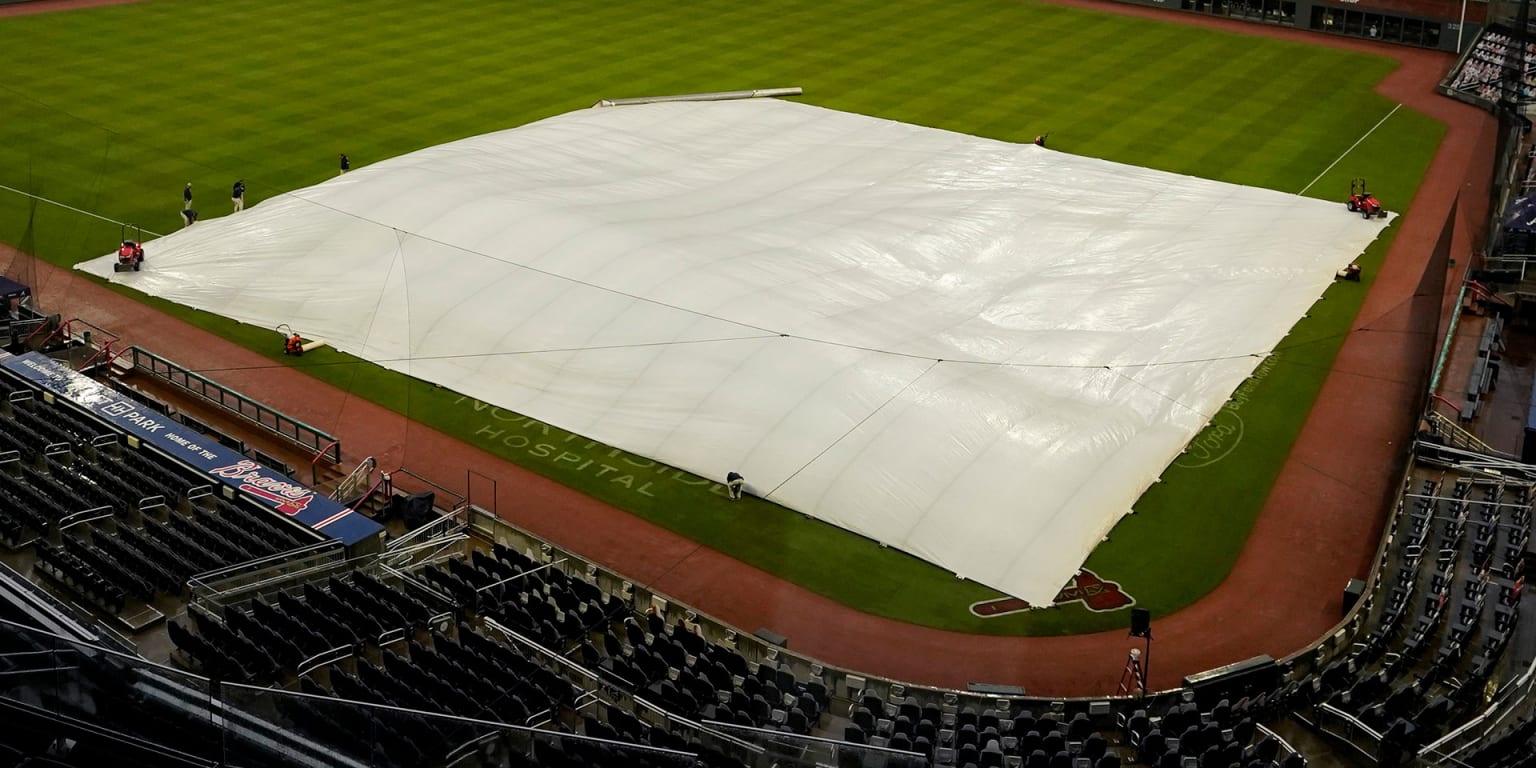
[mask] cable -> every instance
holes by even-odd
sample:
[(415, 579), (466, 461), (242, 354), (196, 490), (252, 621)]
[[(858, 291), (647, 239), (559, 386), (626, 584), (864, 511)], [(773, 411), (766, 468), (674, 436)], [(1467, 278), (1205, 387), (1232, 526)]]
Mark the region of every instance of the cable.
[[(552, 272), (528, 265), (504, 259), (482, 252), (417, 233), (408, 233), (412, 237), (510, 266), (642, 302), (670, 309), (768, 333), (774, 333), (770, 329), (721, 317), (702, 311), (690, 309), (654, 299), (625, 292), (605, 286)], [(292, 193), (284, 193), (289, 197), (327, 210), (381, 227), (396, 228), (382, 222)]]
[(413, 356), (390, 358), (341, 360), (320, 362), (274, 363), (246, 366), (237, 366), (188, 369), (198, 373), (256, 371), (284, 367), (302, 368), (347, 365), (444, 360), (570, 352), (612, 350), (681, 345), (778, 338), (777, 334), (675, 341), (641, 342), (629, 344), (601, 345), (578, 347), (517, 350), (483, 353), (469, 353), (444, 355)]
[(873, 409), (843, 434), (833, 441), (772, 489), (764, 497), (771, 496), (800, 473), (860, 428), (868, 421), (903, 394), (941, 362), (935, 359), (932, 363), (879, 406)]

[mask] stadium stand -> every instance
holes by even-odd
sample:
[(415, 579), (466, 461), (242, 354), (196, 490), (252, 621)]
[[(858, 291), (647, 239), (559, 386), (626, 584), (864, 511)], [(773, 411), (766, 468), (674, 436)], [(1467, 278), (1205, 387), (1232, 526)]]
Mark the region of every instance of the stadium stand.
[[(781, 765), (1112, 768), (1128, 765), (1301, 767), (1307, 760), (1275, 731), (1288, 715), (1385, 756), (1414, 750), (1464, 729), (1488, 680), (1507, 679), (1519, 616), (1533, 496), (1532, 479), (1478, 474), (1427, 461), (1413, 470), (1383, 547), (1373, 584), (1342, 636), (1276, 666), (1244, 688), (1218, 674), (1209, 685), (1135, 699), (1058, 701), (961, 693), (875, 680), (818, 664), (712, 621), (471, 507), (423, 514), (420, 495), (397, 489), (397, 503), (374, 506), (395, 520), (396, 539), (380, 554), (349, 558), (340, 549), (316, 549), (314, 532), (199, 491), (198, 476), (129, 447), (92, 420), (27, 395), (24, 386), (5, 383), (0, 480), (7, 546), (36, 553), (36, 571), (99, 614), (122, 617), (154, 604), (186, 616), (166, 623), (171, 661), (196, 675), (124, 657), (103, 669), (83, 668), (82, 707), (127, 706), (121, 696), (159, 675), (230, 707), (239, 700), (262, 724), (342, 764), (569, 765)], [(168, 748), (208, 755), (231, 736), (182, 731), (199, 716), (131, 699), (139, 713), (112, 727), (145, 742), (152, 763)], [(10, 750), (68, 765), (85, 765), (118, 747), (110, 738), (82, 739), (55, 718), (35, 734), (68, 734), (73, 751), (56, 739), (0, 739)], [(1503, 755), (1526, 754), (1525, 730), (1505, 727)], [(24, 630), (6, 626), (7, 650)], [(8, 702), (43, 695), (11, 691)], [(270, 764), (302, 764), (290, 754)]]
[(48, 405), (17, 385), (0, 383), (0, 447), (0, 541), (11, 549), (35, 546), (38, 570), (75, 592), (80, 597), (136, 629), (157, 620), (162, 615), (151, 606), (157, 595), (179, 595), (191, 575), (318, 542), (320, 536), (212, 495), (206, 482), (129, 446), (105, 426), (57, 405)]
[[(1364, 592), (1329, 635), (1281, 660), (1263, 656), (1185, 679), (1182, 689), (1088, 699), (1048, 699), (978, 687), (963, 691), (912, 685), (839, 669), (724, 624), (518, 528), (463, 500), (435, 509), (430, 492), (395, 487), (388, 502), (359, 499), (392, 533), (381, 551), (349, 550), (271, 510), (213, 493), (207, 478), (23, 381), (0, 376), (0, 536), (5, 562), (29, 567), (0, 569), (0, 768), (9, 765), (645, 766), (943, 768), (1301, 768), (1309, 763), (1294, 736), (1321, 736), (1377, 765), (1526, 766), (1536, 755), (1536, 727), (1527, 710), (1536, 669), (1530, 622), (1521, 622), (1536, 467), (1464, 451), (1468, 443), (1422, 448), (1408, 469)], [(1468, 383), (1469, 420), (1493, 384), (1502, 327), (1488, 323)], [(1509, 67), (1508, 46), (1492, 33), (1478, 39), (1479, 66)], [(240, 434), (219, 438), (245, 455)]]
[[(1483, 688), (1530, 660), (1515, 648), (1536, 477), (1466, 471), (1437, 453), (1411, 470), (1368, 591), (1337, 634), (1292, 657), (1214, 671), (1176, 691), (1098, 700), (1053, 700), (926, 688), (839, 671), (711, 620), (458, 500), (448, 510), (432, 509), (431, 490), (397, 487), (390, 503), (369, 503), (395, 535), (382, 552), (349, 552), (308, 529), (209, 492), (206, 477), (128, 443), (108, 425), (37, 396), (26, 383), (0, 377), (0, 536), (12, 553), (31, 554), (43, 583), (124, 629), (147, 635), (164, 613), (166, 659), (184, 671), (95, 646), (49, 666), (45, 683), (26, 673), (10, 677), (6, 706), (52, 704), (53, 711), (18, 710), (37, 727), (0, 743), (32, 760), (87, 766), (134, 738), (120, 765), (176, 763), (181, 752), (216, 764), (219, 750), (283, 742), (256, 764), (299, 765), (310, 752), (339, 765), (775, 765), (1108, 768), (1131, 765), (1298, 767), (1307, 760), (1278, 733), (1289, 716), (1382, 759), (1383, 764), (1456, 737), (1478, 722)], [(5, 624), (0, 662), (25, 673), (34, 649), (67, 640)], [(84, 734), (60, 714), (64, 698), (83, 712), (134, 710), (101, 734)], [(1526, 755), (1527, 730), (1505, 724), (1500, 755)], [(210, 706), (247, 713), (249, 722), (211, 727)], [(157, 685), (194, 694), (145, 698)]]
[[(1491, 104), (1507, 98), (1529, 99), (1536, 94), (1536, 43), (1518, 43), (1507, 29), (1497, 26), (1490, 26), (1484, 30), (1463, 56), (1459, 66), (1449, 74), (1444, 82), (1446, 88)], [(1505, 93), (1512, 83), (1520, 83), (1517, 94)]]
[[(1518, 622), (1533, 484), (1513, 477), (1494, 480), (1433, 465), (1416, 469), (1383, 547), (1384, 559), (1341, 654), (1318, 653), (1313, 669), (1291, 660), (1258, 690), (1183, 691), (1144, 700), (1050, 701), (967, 695), (838, 673), (707, 620), (471, 508), (461, 517), (413, 514), (417, 533), (399, 536), (383, 554), (348, 560), (338, 551), (324, 568), (297, 564), (316, 534), (212, 496), (198, 496), (195, 477), (127, 447), (78, 414), (44, 418), (43, 402), (9, 393), (0, 408), (13, 455), (0, 469), (8, 516), (7, 543), (36, 551), (37, 569), (105, 615), (120, 615), (135, 605), (185, 598), (185, 617), (167, 623), (173, 661), (200, 675), (194, 687), (241, 691), (260, 686), (265, 723), (358, 764), (411, 765), (453, 754), (482, 765), (756, 764), (764, 755), (795, 756), (782, 765), (1054, 766), (1104, 768), (1134, 764), (1300, 766), (1306, 760), (1269, 726), (1291, 712), (1328, 734), (1342, 722), (1377, 736), (1377, 749), (1421, 746), (1465, 720), (1506, 654)], [(123, 728), (166, 744), (203, 744), (170, 738), (178, 715), (162, 713)], [(405, 517), (412, 494), (401, 490), (399, 503), (379, 507)], [(1510, 754), (1522, 754), (1517, 731), (1510, 731)]]

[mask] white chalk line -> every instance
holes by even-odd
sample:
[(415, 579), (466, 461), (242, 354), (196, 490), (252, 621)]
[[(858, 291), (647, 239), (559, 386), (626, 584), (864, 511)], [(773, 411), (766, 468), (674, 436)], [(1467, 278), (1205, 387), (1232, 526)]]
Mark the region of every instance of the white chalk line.
[(1392, 108), (1386, 115), (1367, 131), (1311, 181), (1296, 194), (1304, 194), (1373, 133), (1402, 107), (1401, 102)]
[[(57, 201), (5, 185), (0, 183), (0, 190), (9, 191), (33, 199), (107, 222), (114, 223), (124, 226), (131, 226), (123, 222), (113, 219)], [(144, 229), (145, 233), (161, 238), (164, 235)]]

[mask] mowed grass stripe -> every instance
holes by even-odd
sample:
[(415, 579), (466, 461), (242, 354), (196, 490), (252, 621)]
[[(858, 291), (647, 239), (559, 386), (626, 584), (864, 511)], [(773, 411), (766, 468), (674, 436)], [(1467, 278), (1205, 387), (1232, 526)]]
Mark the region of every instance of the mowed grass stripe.
[[(283, 0), (254, 5), (151, 0), (145, 3), (0, 21), (0, 92), (16, 119), (0, 120), (0, 181), (163, 232), (177, 228), (181, 184), (193, 180), (204, 215), (223, 215), (232, 179), (247, 179), (249, 203), (335, 176), (336, 153), (346, 151), (358, 167), (413, 150), (589, 106), (599, 98), (789, 85), (806, 87), (805, 102), (1005, 140), (1026, 141), (1047, 130), (1056, 149), (1293, 192), (1321, 171), (1391, 106), (1368, 90), (1392, 65), (1367, 56), (1014, 0), (963, 0), (941, 4), (772, 0), (751, 5), (715, 0), (682, 8), (630, 0), (533, 5), (477, 0), (430, 7), (404, 0), (378, 0), (363, 13), (342, 5)], [(998, 595), (911, 558), (767, 503), (727, 503), (711, 481), (691, 477), (334, 353), (301, 362), (314, 375), (866, 612), (933, 626), (997, 634), (1057, 634), (1125, 626), (1123, 614), (1092, 614), (1078, 605), (987, 620), (971, 617), (966, 606)], [(1366, 286), (1336, 287), (1292, 333), (1287, 349), (1241, 399), (1249, 436), (1206, 467), (1170, 470), (1089, 564), (1161, 615), (1197, 599), (1229, 570)], [(1366, 175), (1389, 206), (1406, 204), (1441, 134), (1440, 125), (1405, 110), (1320, 181), (1313, 194), (1332, 200), (1349, 176)], [(110, 248), (118, 228), (45, 206), (36, 211), (37, 250), (55, 263), (69, 264)], [(148, 303), (273, 357), (272, 333), (145, 297)], [(25, 200), (0, 194), (0, 239), (19, 240), (29, 217)], [(1220, 449), (1220, 419), (1196, 444)], [(122, 49), (101, 46), (135, 30)]]

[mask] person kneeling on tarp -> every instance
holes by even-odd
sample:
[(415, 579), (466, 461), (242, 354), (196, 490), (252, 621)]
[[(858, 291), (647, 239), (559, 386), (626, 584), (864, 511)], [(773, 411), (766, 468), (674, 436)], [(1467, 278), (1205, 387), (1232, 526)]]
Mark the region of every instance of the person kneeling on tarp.
[(1345, 268), (1340, 270), (1336, 273), (1336, 277), (1340, 279), (1357, 282), (1361, 280), (1361, 266), (1357, 263), (1352, 263)]
[(733, 500), (741, 500), (744, 483), (744, 477), (736, 471), (732, 471), (727, 474), (726, 481), (726, 485), (728, 490), (729, 498)]
[(284, 353), (288, 355), (301, 356), (304, 352), (303, 342), (301, 337), (295, 333), (286, 339)]

